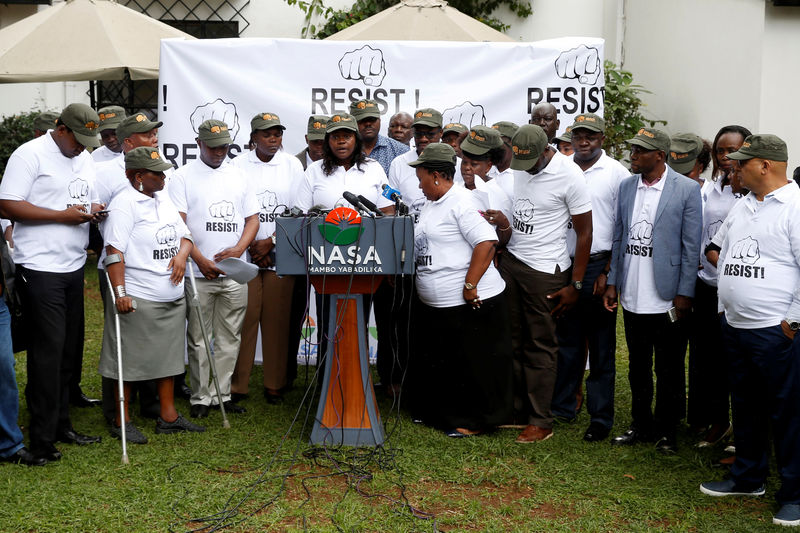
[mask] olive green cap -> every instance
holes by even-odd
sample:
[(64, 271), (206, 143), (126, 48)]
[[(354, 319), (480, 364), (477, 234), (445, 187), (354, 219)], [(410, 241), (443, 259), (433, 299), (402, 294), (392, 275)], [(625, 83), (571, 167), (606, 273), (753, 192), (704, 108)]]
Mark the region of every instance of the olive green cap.
[(455, 165), (456, 161), (456, 154), (454, 149), (448, 143), (429, 143), (418, 157), (418, 159), (409, 163), (409, 166), (415, 167), (429, 163), (449, 163)]
[(363, 99), (351, 103), (349, 110), (351, 115), (358, 121), (368, 118), (380, 118), (381, 113), (380, 112), (376, 101), (368, 99)]
[(674, 135), (671, 139), (670, 150), (668, 156), (668, 164), (672, 169), (681, 174), (689, 172), (694, 166), (698, 156), (701, 152), (703, 148), (703, 140), (698, 135), (688, 133)]
[(598, 115), (591, 113), (577, 115), (572, 126), (572, 130), (579, 129), (586, 129), (595, 132), (604, 133), (605, 127), (605, 122), (603, 118)]
[(460, 146), (463, 151), (476, 155), (481, 155), (485, 154), (491, 150), (503, 146), (503, 142), (499, 132), (491, 127), (483, 125), (477, 125), (472, 128), (467, 136), (465, 137)]
[(502, 136), (508, 137), (510, 140), (515, 135), (519, 128), (518, 124), (508, 121), (501, 121), (492, 125), (492, 128), (497, 130), (500, 134)]
[(659, 150), (668, 154), (670, 150), (670, 139), (667, 133), (661, 130), (654, 128), (640, 128), (636, 135), (631, 139), (625, 141), (629, 144), (636, 145), (649, 150)]
[(123, 107), (117, 106), (107, 106), (98, 110), (98, 114), (100, 121), (99, 132), (108, 129), (115, 129), (127, 115)]
[(36, 116), (33, 122), (33, 128), (37, 130), (45, 131), (56, 128), (56, 122), (60, 116), (60, 114), (56, 112), (44, 112)]
[(432, 108), (423, 108), (416, 111), (413, 116), (414, 116), (412, 126), (423, 125), (436, 128), (437, 127), (442, 127), (443, 121), (441, 112), (438, 111)]
[(100, 120), (98, 114), (90, 106), (80, 103), (73, 103), (64, 108), (60, 116), (61, 122), (72, 131), (77, 141), (85, 147), (89, 147), (96, 148), (100, 146), (100, 142), (98, 138)]
[(125, 155), (125, 168), (129, 170), (132, 169), (142, 169), (159, 172), (162, 172), (174, 167), (170, 163), (166, 162), (156, 148), (152, 147), (139, 147), (129, 151)]
[(264, 130), (275, 127), (279, 127), (283, 130), (287, 129), (281, 124), (279, 116), (273, 113), (265, 112), (255, 115), (251, 120), (251, 131)]
[(745, 160), (755, 158), (784, 162), (788, 160), (788, 150), (785, 142), (777, 136), (769, 134), (755, 134), (747, 137), (738, 151), (732, 153), (727, 155), (728, 158), (734, 160)]
[(213, 148), (231, 144), (232, 142), (228, 126), (225, 122), (214, 119), (210, 119), (203, 122), (199, 127), (197, 140), (205, 142), (209, 148)]
[(512, 160), (510, 166), (513, 170), (517, 170), (526, 171), (533, 168), (543, 153), (548, 143), (547, 135), (540, 126), (531, 124), (526, 124), (521, 126), (512, 139)]
[(556, 142), (557, 141), (566, 142), (571, 142), (573, 126), (568, 126), (562, 134), (562, 135), (555, 137)]
[(443, 126), (443, 136), (450, 132), (455, 133), (459, 135), (468, 131), (468, 128), (464, 124), (458, 123), (449, 123)]
[(326, 132), (331, 133), (338, 130), (344, 129), (356, 132), (358, 131), (356, 119), (352, 115), (345, 113), (338, 113), (331, 117), (326, 127)]
[(326, 132), (326, 128), (329, 118), (324, 115), (311, 115), (308, 120), (307, 135), (309, 141), (318, 140), (323, 140)]
[(163, 123), (150, 121), (148, 117), (143, 113), (137, 113), (135, 114), (124, 118), (116, 128), (116, 133), (118, 141), (121, 142), (125, 139), (136, 133), (143, 133), (148, 132), (163, 125)]

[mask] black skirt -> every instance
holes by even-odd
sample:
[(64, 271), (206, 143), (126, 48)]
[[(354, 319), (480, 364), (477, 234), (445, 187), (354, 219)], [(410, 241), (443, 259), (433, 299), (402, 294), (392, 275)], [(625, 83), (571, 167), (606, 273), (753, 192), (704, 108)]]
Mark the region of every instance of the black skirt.
[(416, 299), (412, 319), (412, 358), (409, 369), (411, 374), (412, 416), (423, 420), (427, 424), (445, 429), (458, 427), (473, 430), (487, 430), (509, 421), (512, 413), (512, 359), (509, 316), (504, 294), (502, 293), (484, 301), (478, 310), (466, 304), (454, 307), (438, 308), (429, 306)]

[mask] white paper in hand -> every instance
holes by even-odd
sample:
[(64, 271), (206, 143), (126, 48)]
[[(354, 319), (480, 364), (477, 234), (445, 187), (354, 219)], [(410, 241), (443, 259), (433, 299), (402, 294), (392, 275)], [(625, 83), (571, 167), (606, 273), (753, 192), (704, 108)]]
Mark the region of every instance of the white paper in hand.
[(258, 266), (238, 258), (230, 257), (218, 262), (217, 265), (220, 269), (224, 271), (226, 276), (241, 284), (245, 284), (255, 278), (259, 270)]

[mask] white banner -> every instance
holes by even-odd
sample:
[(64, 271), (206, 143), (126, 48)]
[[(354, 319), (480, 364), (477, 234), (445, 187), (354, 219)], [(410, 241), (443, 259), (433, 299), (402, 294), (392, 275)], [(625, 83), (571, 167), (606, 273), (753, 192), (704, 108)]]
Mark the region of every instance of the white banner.
[[(442, 110), (444, 123), (459, 122), (469, 126), (508, 120), (521, 125), (528, 122), (533, 105), (546, 100), (559, 109), (560, 133), (572, 123), (575, 115), (586, 112), (603, 114), (603, 39), (572, 37), (528, 43), (378, 41), (374, 42), (271, 39), (162, 40), (160, 62), (159, 120), (165, 122), (159, 133), (163, 156), (178, 167), (199, 156), (195, 140), (198, 126), (208, 118), (222, 119), (229, 125), (234, 141), (229, 153), (235, 157), (249, 141), (251, 117), (261, 112), (277, 113), (286, 129), (283, 140), (284, 148), (293, 154), (304, 149), (308, 115), (347, 112), (350, 102), (365, 98), (376, 99), (383, 114), (382, 133), (386, 134), (390, 116), (402, 110), (411, 114), (421, 106)], [(376, 346), (375, 323), (371, 316), (369, 327), (370, 360), (374, 362)], [(298, 360), (316, 359), (318, 347), (301, 345)], [(303, 332), (316, 342), (315, 312)]]
[(461, 122), (468, 126), (509, 120), (521, 125), (527, 123), (534, 104), (549, 101), (560, 111), (560, 132), (573, 122), (574, 115), (586, 112), (603, 113), (603, 39), (588, 38), (565, 38), (528, 43), (381, 41), (377, 42), (276, 39), (162, 40), (160, 64), (159, 119), (165, 123), (159, 132), (164, 156), (179, 167), (198, 155), (195, 139), (198, 126), (209, 117), (227, 121), (235, 140), (230, 153), (235, 156), (249, 140), (249, 121), (256, 113), (276, 112), (285, 126), (284, 148), (294, 154), (303, 149), (308, 115), (347, 112), (350, 102), (366, 97), (377, 100), (384, 116), (381, 131), (385, 134), (390, 116), (399, 111), (414, 112), (417, 108), (430, 107), (443, 111), (444, 122)]

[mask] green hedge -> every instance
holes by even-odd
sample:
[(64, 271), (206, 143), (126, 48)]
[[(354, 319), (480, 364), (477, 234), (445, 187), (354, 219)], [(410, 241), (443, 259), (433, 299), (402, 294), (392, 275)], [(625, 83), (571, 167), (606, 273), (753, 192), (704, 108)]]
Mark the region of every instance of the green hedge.
[(6, 164), (12, 153), (17, 147), (33, 138), (33, 121), (40, 113), (40, 111), (33, 111), (10, 116), (3, 116), (0, 120), (0, 175), (4, 174)]

